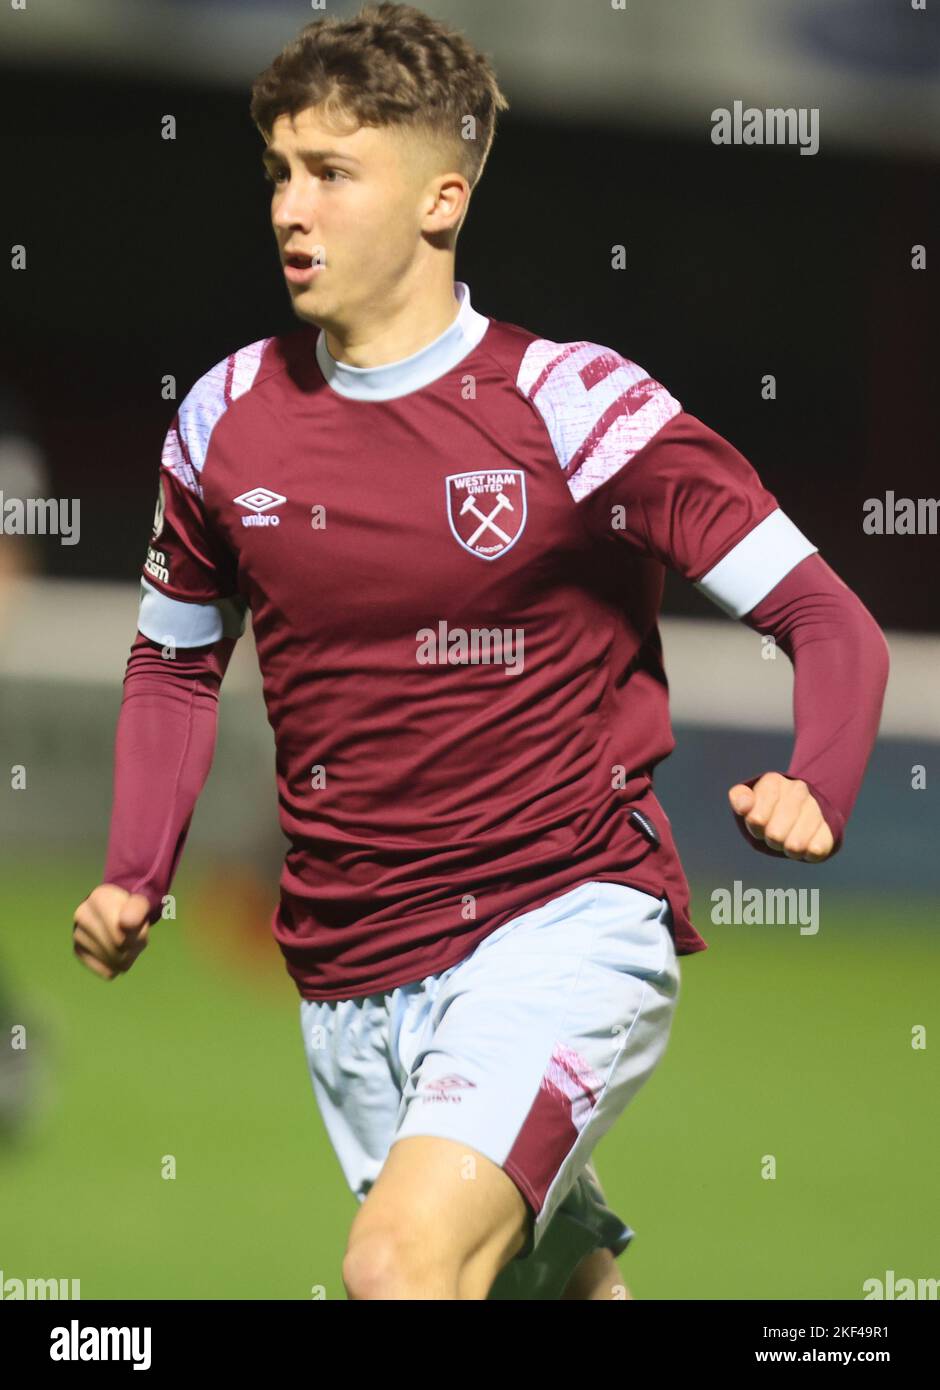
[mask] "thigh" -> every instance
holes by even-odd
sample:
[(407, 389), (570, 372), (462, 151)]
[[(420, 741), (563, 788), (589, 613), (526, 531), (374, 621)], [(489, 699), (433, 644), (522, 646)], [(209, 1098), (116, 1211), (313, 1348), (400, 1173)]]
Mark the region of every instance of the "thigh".
[[(466, 1152), (477, 1151), (514, 1183), (528, 1210), (527, 1236), (516, 1256), (525, 1260), (540, 1243), (554, 1214), (587, 1193), (583, 1180), (593, 1149), (655, 1067), (665, 1048), (678, 992), (678, 973), (667, 902), (621, 885), (590, 882), (498, 929), (450, 974), (437, 995), (428, 1030), (412, 1060), (393, 1152), (405, 1138), (425, 1136), (451, 1140)], [(607, 1209), (602, 1196), (596, 1203), (581, 1202), (597, 1244), (622, 1249), (631, 1230)], [(476, 1239), (478, 1227), (470, 1225), (465, 1238)]]
[(516, 1185), (498, 1165), (465, 1141), (423, 1135), (396, 1139), (375, 1183), (356, 1216), (350, 1236), (350, 1244), (375, 1232), (395, 1232), (396, 1245), (410, 1244), (436, 1265), (465, 1273), (472, 1271), (484, 1292), (502, 1266), (521, 1249), (527, 1236), (528, 1208)]
[(419, 1271), (425, 1263), (450, 1272), (470, 1296), (483, 1296), (499, 1268), (522, 1245), (530, 1218), (524, 1201), (512, 1180), (488, 1157), (468, 1143), (427, 1136), (395, 1138), (414, 1056), (424, 1051), (432, 1032), (435, 998), (457, 966), (441, 973), (381, 995), (328, 1003), (302, 1002), (301, 1013), (306, 1056), (320, 1113), (347, 1180), (360, 1205), (350, 1231), (347, 1256), (371, 1250)]

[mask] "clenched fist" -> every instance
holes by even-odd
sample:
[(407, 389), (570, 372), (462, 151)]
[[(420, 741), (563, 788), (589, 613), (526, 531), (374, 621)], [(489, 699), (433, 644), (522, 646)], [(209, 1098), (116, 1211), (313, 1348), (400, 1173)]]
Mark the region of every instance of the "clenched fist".
[(803, 780), (789, 778), (771, 771), (759, 778), (753, 788), (738, 783), (729, 790), (729, 800), (734, 811), (744, 817), (746, 828), (753, 837), (764, 841), (770, 849), (783, 851), (787, 857), (811, 863), (821, 862), (831, 854), (834, 846), (834, 836), (823, 816), (818, 804)]
[(150, 909), (148, 901), (142, 894), (133, 894), (113, 884), (101, 884), (77, 908), (74, 915), (73, 941), (75, 954), (83, 964), (100, 976), (109, 980), (128, 970), (147, 945), (149, 930), (148, 920)]

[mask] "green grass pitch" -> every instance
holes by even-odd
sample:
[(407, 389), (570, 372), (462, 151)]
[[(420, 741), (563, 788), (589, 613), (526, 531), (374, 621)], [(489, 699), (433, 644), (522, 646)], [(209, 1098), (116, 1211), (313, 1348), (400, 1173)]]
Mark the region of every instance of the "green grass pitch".
[[(40, 1066), (41, 1106), (20, 1141), (0, 1147), (0, 1265), (4, 1278), (80, 1278), (82, 1298), (275, 1299), (344, 1298), (340, 1260), (355, 1207), (316, 1110), (301, 1046), (297, 997), (272, 939), (251, 968), (233, 966), (224, 949), (225, 923), (190, 920), (200, 866), (188, 866), (177, 884), (181, 919), (155, 927), (150, 947), (128, 975), (108, 985), (78, 965), (71, 953), (71, 911), (93, 880), (96, 865), (81, 862), (3, 864), (0, 972), (19, 1006)], [(940, 970), (937, 901), (848, 897), (823, 891), (820, 933), (807, 937), (791, 926), (710, 926), (706, 895), (696, 894), (696, 920), (711, 949), (681, 960), (682, 991), (669, 1048), (658, 1071), (594, 1154), (610, 1202), (638, 1233), (620, 1265), (636, 1297), (694, 1299), (862, 1298), (867, 1277), (940, 1277), (936, 1164), (940, 1141), (940, 1029), (935, 1028)], [(926, 1049), (910, 1045), (915, 1026), (927, 1026)], [(776, 1159), (775, 1179), (761, 1177), (765, 1155)], [(176, 1178), (161, 1177), (167, 1155), (176, 1161)]]

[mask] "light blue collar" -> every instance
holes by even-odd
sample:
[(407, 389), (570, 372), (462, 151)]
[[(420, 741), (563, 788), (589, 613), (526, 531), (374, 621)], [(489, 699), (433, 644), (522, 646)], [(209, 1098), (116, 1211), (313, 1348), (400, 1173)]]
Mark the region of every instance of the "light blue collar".
[(327, 348), (325, 331), (319, 330), (315, 348), (317, 360), (324, 377), (334, 391), (348, 398), (367, 401), (389, 400), (419, 390), (446, 373), (479, 344), (488, 328), (490, 319), (473, 309), (467, 284), (459, 281), (455, 283), (456, 298), (460, 306), (456, 318), (437, 338), (415, 353), (398, 361), (373, 367), (358, 368), (334, 359)]

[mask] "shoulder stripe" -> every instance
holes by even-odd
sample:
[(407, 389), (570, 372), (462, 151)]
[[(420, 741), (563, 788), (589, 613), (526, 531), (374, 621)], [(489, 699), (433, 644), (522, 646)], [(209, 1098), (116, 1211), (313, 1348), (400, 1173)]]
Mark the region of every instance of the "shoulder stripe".
[[(582, 342), (561, 345), (545, 340), (536, 340), (528, 348), (521, 364), (518, 384), (533, 401), (552, 373), (576, 352), (588, 345)], [(524, 377), (536, 367), (540, 367), (539, 373), (534, 382), (524, 384)], [(550, 353), (549, 360), (543, 361), (547, 349)]]
[(166, 437), (161, 463), (191, 491), (201, 498), (202, 494), (201, 477), (212, 432), (227, 408), (254, 384), (264, 351), (271, 338), (264, 338), (240, 349), (215, 365), (198, 380), (184, 399)]
[(530, 343), (521, 362), (516, 384), (542, 416), (574, 500), (581, 501), (619, 471), (670, 420), (683, 409), (680, 403), (642, 368), (614, 350), (589, 341), (561, 344), (538, 338)]
[(231, 404), (232, 396), (232, 384), (234, 372), (235, 354), (231, 354), (226, 361), (226, 370), (223, 394), (224, 404), (226, 408)]
[(233, 355), (233, 362), (231, 388), (231, 399), (236, 399), (245, 393), (253, 384), (258, 372), (266, 345), (271, 339), (267, 338), (255, 342), (241, 349)]

